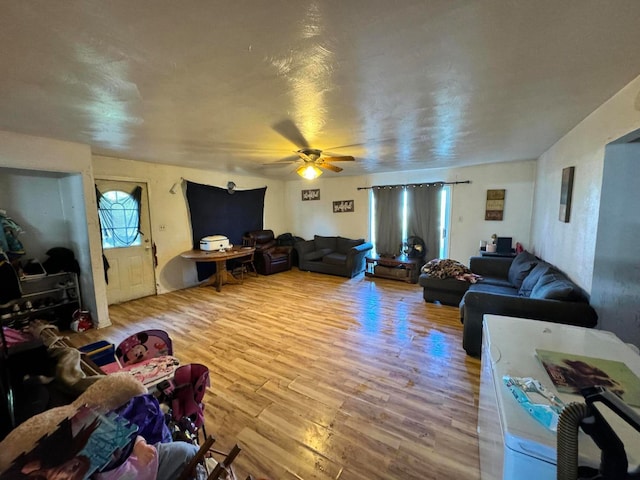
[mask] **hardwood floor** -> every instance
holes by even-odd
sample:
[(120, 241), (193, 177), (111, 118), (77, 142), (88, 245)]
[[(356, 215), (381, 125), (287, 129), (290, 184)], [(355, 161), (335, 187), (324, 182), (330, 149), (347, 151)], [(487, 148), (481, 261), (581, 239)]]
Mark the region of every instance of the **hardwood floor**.
[(216, 447), (228, 450), (237, 442), (243, 450), (234, 463), (239, 480), (251, 473), (255, 478), (368, 480), (381, 479), (479, 479), (478, 441), (476, 432), (480, 361), (467, 356), (461, 346), (461, 326), (456, 308), (424, 303), (421, 287), (402, 282), (360, 277), (350, 279), (294, 270), (270, 276), (246, 277), (243, 285), (225, 286), (220, 293), (211, 287), (198, 287), (110, 306), (111, 327), (85, 332), (72, 339), (78, 345), (106, 338), (115, 343), (144, 328), (167, 329), (174, 342), (174, 354), (184, 363), (202, 363), (210, 369), (212, 384), (206, 397), (206, 430), (216, 437)]

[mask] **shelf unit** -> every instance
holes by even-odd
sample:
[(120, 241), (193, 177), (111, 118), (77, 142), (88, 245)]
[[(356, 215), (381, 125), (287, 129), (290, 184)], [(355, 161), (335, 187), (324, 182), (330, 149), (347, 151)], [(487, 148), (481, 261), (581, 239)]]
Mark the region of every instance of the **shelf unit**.
[(21, 298), (12, 301), (0, 308), (0, 318), (2, 325), (18, 329), (26, 325), (30, 319), (41, 318), (52, 323), (56, 323), (70, 321), (72, 312), (81, 308), (81, 301), (77, 275), (71, 271), (47, 275), (25, 276), (20, 278)]
[(24, 342), (9, 346), (5, 336), (4, 327), (9, 327), (21, 331), (32, 319), (41, 319), (67, 329), (74, 311), (81, 308), (81, 300), (77, 275), (71, 272), (64, 272), (47, 275), (32, 275), (19, 278), (20, 283), (21, 297), (0, 306), (0, 323), (2, 327), (0, 331), (0, 389), (2, 394), (3, 420), (8, 420), (8, 427), (13, 428), (16, 423), (14, 407), (14, 394), (13, 383), (17, 380), (12, 378), (12, 366), (18, 366), (33, 355), (36, 349), (43, 345), (40, 339)]

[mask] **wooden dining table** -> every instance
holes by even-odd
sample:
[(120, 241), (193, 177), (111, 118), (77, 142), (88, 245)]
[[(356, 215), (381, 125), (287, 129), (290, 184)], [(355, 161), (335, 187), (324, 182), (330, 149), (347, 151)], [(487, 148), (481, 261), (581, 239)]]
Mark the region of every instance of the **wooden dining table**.
[(180, 254), (180, 257), (197, 262), (216, 262), (216, 273), (203, 282), (201, 286), (215, 285), (217, 291), (220, 292), (223, 284), (237, 284), (242, 282), (237, 279), (227, 270), (226, 265), (227, 260), (245, 257), (252, 255), (255, 251), (255, 247), (233, 246), (232, 248), (221, 251), (217, 250), (213, 251), (199, 250), (198, 249), (186, 251)]

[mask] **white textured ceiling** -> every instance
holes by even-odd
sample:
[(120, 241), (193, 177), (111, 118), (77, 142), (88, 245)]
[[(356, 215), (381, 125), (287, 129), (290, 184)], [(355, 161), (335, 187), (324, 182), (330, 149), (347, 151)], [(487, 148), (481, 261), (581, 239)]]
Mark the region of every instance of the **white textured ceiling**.
[(296, 126), (310, 146), (341, 155), (355, 155), (357, 162), (339, 164), (346, 169), (341, 175), (455, 166), (536, 158), (591, 112), (640, 73), (640, 0), (539, 0), (335, 0), (234, 0), (224, 1), (110, 0), (57, 1), (0, 0), (0, 129), (90, 144), (96, 154), (155, 162), (270, 175), (291, 175), (291, 164), (276, 169), (262, 166), (288, 156), (301, 145), (292, 144)]

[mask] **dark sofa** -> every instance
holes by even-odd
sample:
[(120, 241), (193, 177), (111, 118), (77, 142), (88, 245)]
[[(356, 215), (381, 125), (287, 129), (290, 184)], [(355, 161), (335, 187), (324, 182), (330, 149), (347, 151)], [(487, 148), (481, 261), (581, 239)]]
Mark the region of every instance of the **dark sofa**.
[(294, 247), (298, 254), (298, 265), (300, 270), (331, 274), (351, 278), (365, 270), (365, 256), (374, 246), (363, 239), (351, 239), (338, 236), (323, 236), (315, 235), (313, 240), (297, 242)]
[(597, 315), (594, 309), (589, 305), (586, 293), (557, 268), (525, 251), (513, 258), (505, 257), (470, 257), (470, 268), (473, 273), (481, 275), (483, 279), (477, 283), (469, 286), (460, 303), (460, 313), (463, 324), (463, 347), (469, 355), (479, 356), (481, 352), (483, 314), (494, 314), (547, 321), (586, 327), (594, 327), (597, 323)]

